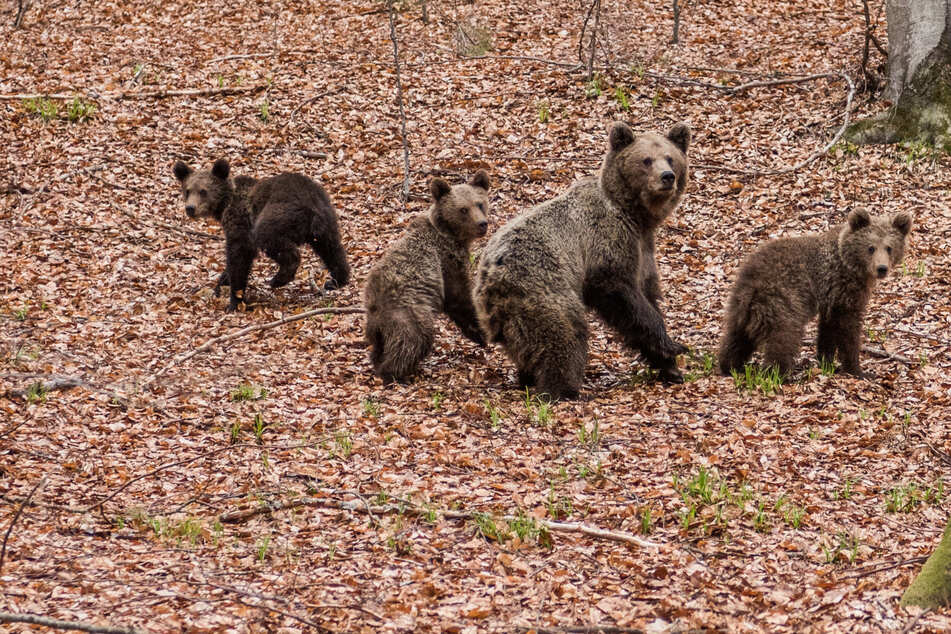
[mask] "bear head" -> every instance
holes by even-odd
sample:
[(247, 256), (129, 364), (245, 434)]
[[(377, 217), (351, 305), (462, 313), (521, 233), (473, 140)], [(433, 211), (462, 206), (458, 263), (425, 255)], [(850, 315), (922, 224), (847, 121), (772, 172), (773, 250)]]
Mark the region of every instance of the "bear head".
[(220, 220), (223, 212), (230, 203), (233, 195), (233, 186), (229, 179), (230, 167), (228, 161), (224, 159), (220, 159), (215, 162), (210, 170), (196, 171), (181, 161), (176, 162), (173, 169), (174, 174), (181, 186), (184, 199), (185, 213), (191, 218), (197, 218), (210, 216)]
[(656, 226), (675, 209), (681, 198), (688, 180), (688, 164), (686, 154), (690, 142), (691, 132), (687, 124), (682, 122), (674, 125), (666, 135), (650, 131), (636, 136), (628, 125), (622, 122), (614, 122), (608, 130), (608, 149), (600, 171), (600, 185), (607, 197), (624, 211), (635, 216), (639, 223), (648, 227)]
[(430, 183), (430, 189), (433, 199), (433, 205), (430, 215), (430, 221), (437, 229), (452, 236), (459, 241), (465, 243), (486, 235), (488, 226), (488, 200), (489, 178), (486, 170), (479, 170), (467, 184), (451, 186), (442, 178), (434, 178)]
[(908, 213), (899, 213), (889, 217), (872, 219), (868, 211), (864, 209), (855, 209), (849, 215), (847, 221), (840, 231), (838, 238), (838, 246), (841, 259), (859, 278), (872, 281), (886, 277), (891, 269), (902, 261), (906, 237), (910, 231), (912, 222)]

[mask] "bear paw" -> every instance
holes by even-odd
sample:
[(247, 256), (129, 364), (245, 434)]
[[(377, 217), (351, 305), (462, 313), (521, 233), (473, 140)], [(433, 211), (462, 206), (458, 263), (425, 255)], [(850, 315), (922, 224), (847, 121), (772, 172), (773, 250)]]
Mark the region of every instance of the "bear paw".
[(663, 368), (658, 371), (658, 379), (665, 384), (683, 384), (685, 380), (681, 372), (675, 367), (673, 368)]
[(323, 289), (327, 291), (331, 291), (338, 290), (339, 286), (336, 280), (331, 278), (324, 284)]

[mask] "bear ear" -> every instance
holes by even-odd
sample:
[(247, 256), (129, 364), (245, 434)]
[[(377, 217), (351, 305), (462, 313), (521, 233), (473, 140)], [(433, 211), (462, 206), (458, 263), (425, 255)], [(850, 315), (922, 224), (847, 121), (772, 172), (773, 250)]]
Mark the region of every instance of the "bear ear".
[(217, 159), (213, 165), (212, 170), (212, 175), (220, 179), (224, 180), (228, 178), (230, 171), (230, 167), (229, 162), (225, 159)]
[(445, 196), (451, 191), (450, 185), (444, 180), (440, 178), (434, 178), (430, 183), (430, 191), (435, 202), (438, 201)]
[(188, 176), (192, 174), (193, 170), (185, 163), (181, 161), (177, 161), (174, 165), (173, 170), (174, 174), (178, 181), (183, 182)]
[(609, 144), (610, 150), (616, 152), (621, 150), (629, 145), (634, 141), (635, 135), (629, 126), (623, 122), (618, 121), (611, 124), (609, 131)]
[(674, 125), (669, 131), (666, 137), (686, 155), (691, 138), (691, 131), (687, 123), (681, 122)]
[(911, 217), (906, 213), (902, 212), (895, 215), (892, 219), (892, 226), (896, 229), (903, 235), (907, 235), (910, 231), (912, 223)]
[(469, 185), (488, 191), (490, 184), (489, 176), (486, 170), (483, 169), (476, 172), (476, 173), (470, 181)]
[(856, 208), (848, 215), (848, 223), (851, 230), (855, 231), (870, 225), (871, 221), (869, 213), (866, 208)]

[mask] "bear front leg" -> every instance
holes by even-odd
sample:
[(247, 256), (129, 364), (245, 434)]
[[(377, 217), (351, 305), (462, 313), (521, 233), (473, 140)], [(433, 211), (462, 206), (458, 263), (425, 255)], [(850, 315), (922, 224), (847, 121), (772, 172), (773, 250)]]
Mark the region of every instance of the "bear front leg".
[(671, 339), (667, 334), (662, 315), (639, 290), (615, 281), (611, 284), (596, 286), (590, 285), (585, 288), (584, 297), (585, 303), (594, 308), (609, 325), (619, 332), (628, 347), (640, 351), (651, 367), (660, 371), (661, 381), (683, 383), (683, 377), (676, 365), (676, 356), (687, 352), (687, 348)]
[(269, 282), (270, 288), (278, 288), (286, 285), (294, 279), (300, 262), (300, 255), (299, 250), (293, 243), (286, 242), (278, 248), (274, 247), (270, 247), (264, 252), (279, 265), (279, 269)]
[(816, 350), (817, 358), (820, 364), (824, 363), (833, 364), (837, 346), (837, 342), (841, 340), (842, 336), (839, 325), (835, 320), (819, 317), (816, 344)]
[(485, 336), (480, 327), (472, 300), (469, 279), (466, 272), (462, 267), (444, 263), (443, 267), (444, 297), (443, 310), (460, 329), (465, 336), (482, 347), (486, 346)]
[(222, 286), (230, 286), (230, 279), (229, 274), (227, 268), (220, 275), (214, 288), (214, 295), (216, 298), (220, 296), (220, 290)]
[(230, 301), (226, 312), (232, 312), (236, 310), (240, 302), (245, 301), (245, 295), (247, 284), (254, 258), (257, 251), (244, 240), (228, 240), (226, 246), (226, 258), (227, 262), (226, 269), (229, 275), (230, 287)]
[[(837, 347), (841, 370), (844, 372), (861, 378), (865, 376), (860, 365), (860, 354), (862, 335), (862, 315), (853, 313), (838, 314), (829, 335), (830, 340), (834, 336), (835, 347)], [(824, 332), (820, 329), (820, 338)]]

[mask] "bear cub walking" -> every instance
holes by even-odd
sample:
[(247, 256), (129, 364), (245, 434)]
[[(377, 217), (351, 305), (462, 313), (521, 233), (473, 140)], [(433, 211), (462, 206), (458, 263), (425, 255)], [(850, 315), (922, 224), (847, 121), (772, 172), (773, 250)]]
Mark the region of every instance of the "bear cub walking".
[(675, 124), (666, 135), (651, 132), (637, 135), (623, 122), (613, 123), (608, 132), (608, 149), (598, 174), (575, 183), (567, 192), (515, 218), (492, 236), (484, 250), (477, 273), (475, 301), (482, 327), (492, 341), (502, 344), (518, 370), (519, 382), (553, 398), (578, 398), (587, 358), (586, 306), (591, 308), (622, 337), (626, 346), (641, 353), (664, 382), (684, 382), (675, 358), (688, 349), (668, 336), (660, 306), (661, 292), (655, 258), (655, 230), (679, 204), (688, 180), (687, 150), (691, 136), (687, 124)]
[(472, 305), (468, 270), (470, 245), (473, 240), (486, 234), (489, 179), (485, 170), (479, 170), (468, 184), (452, 186), (440, 178), (432, 179), (430, 186), (433, 202), (430, 213), (413, 219), (404, 235), (371, 270), (365, 287), (366, 339), (371, 348), (370, 357), (375, 373), (386, 383), (394, 381), (406, 382), (417, 370), (420, 362), (431, 352), (434, 336), (434, 315), (444, 311), (459, 327), (465, 336), (480, 345), (486, 345)]
[(242, 176), (229, 179), (230, 167), (226, 159), (218, 159), (210, 170), (196, 172), (184, 162), (176, 161), (173, 171), (182, 188), (186, 214), (191, 218), (212, 217), (222, 225), (225, 235), (226, 266), (215, 287), (215, 296), (219, 294), (222, 284), (230, 287), (229, 312), (234, 311), (244, 296), (253, 261), (260, 249), (279, 265), (279, 270), (269, 282), (272, 289), (284, 286), (293, 280), (300, 262), (300, 253), (297, 245), (309, 244), (328, 268), (331, 277), (324, 289), (331, 290), (347, 284), (350, 276), (350, 270), (340, 236), (336, 212), (325, 190), (317, 183), (302, 174), (284, 173), (270, 178), (258, 179)]
[(774, 366), (784, 375), (793, 370), (806, 324), (818, 313), (817, 357), (831, 364), (837, 351), (843, 372), (863, 376), (859, 361), (864, 313), (876, 280), (884, 278), (903, 258), (906, 237), (911, 229), (911, 217), (903, 212), (888, 218), (872, 219), (866, 209), (851, 211), (846, 223), (824, 233), (770, 241), (753, 253), (742, 266), (728, 301), (723, 336), (718, 353), (719, 369), (724, 374), (739, 371), (757, 348), (761, 348), (767, 364)]

